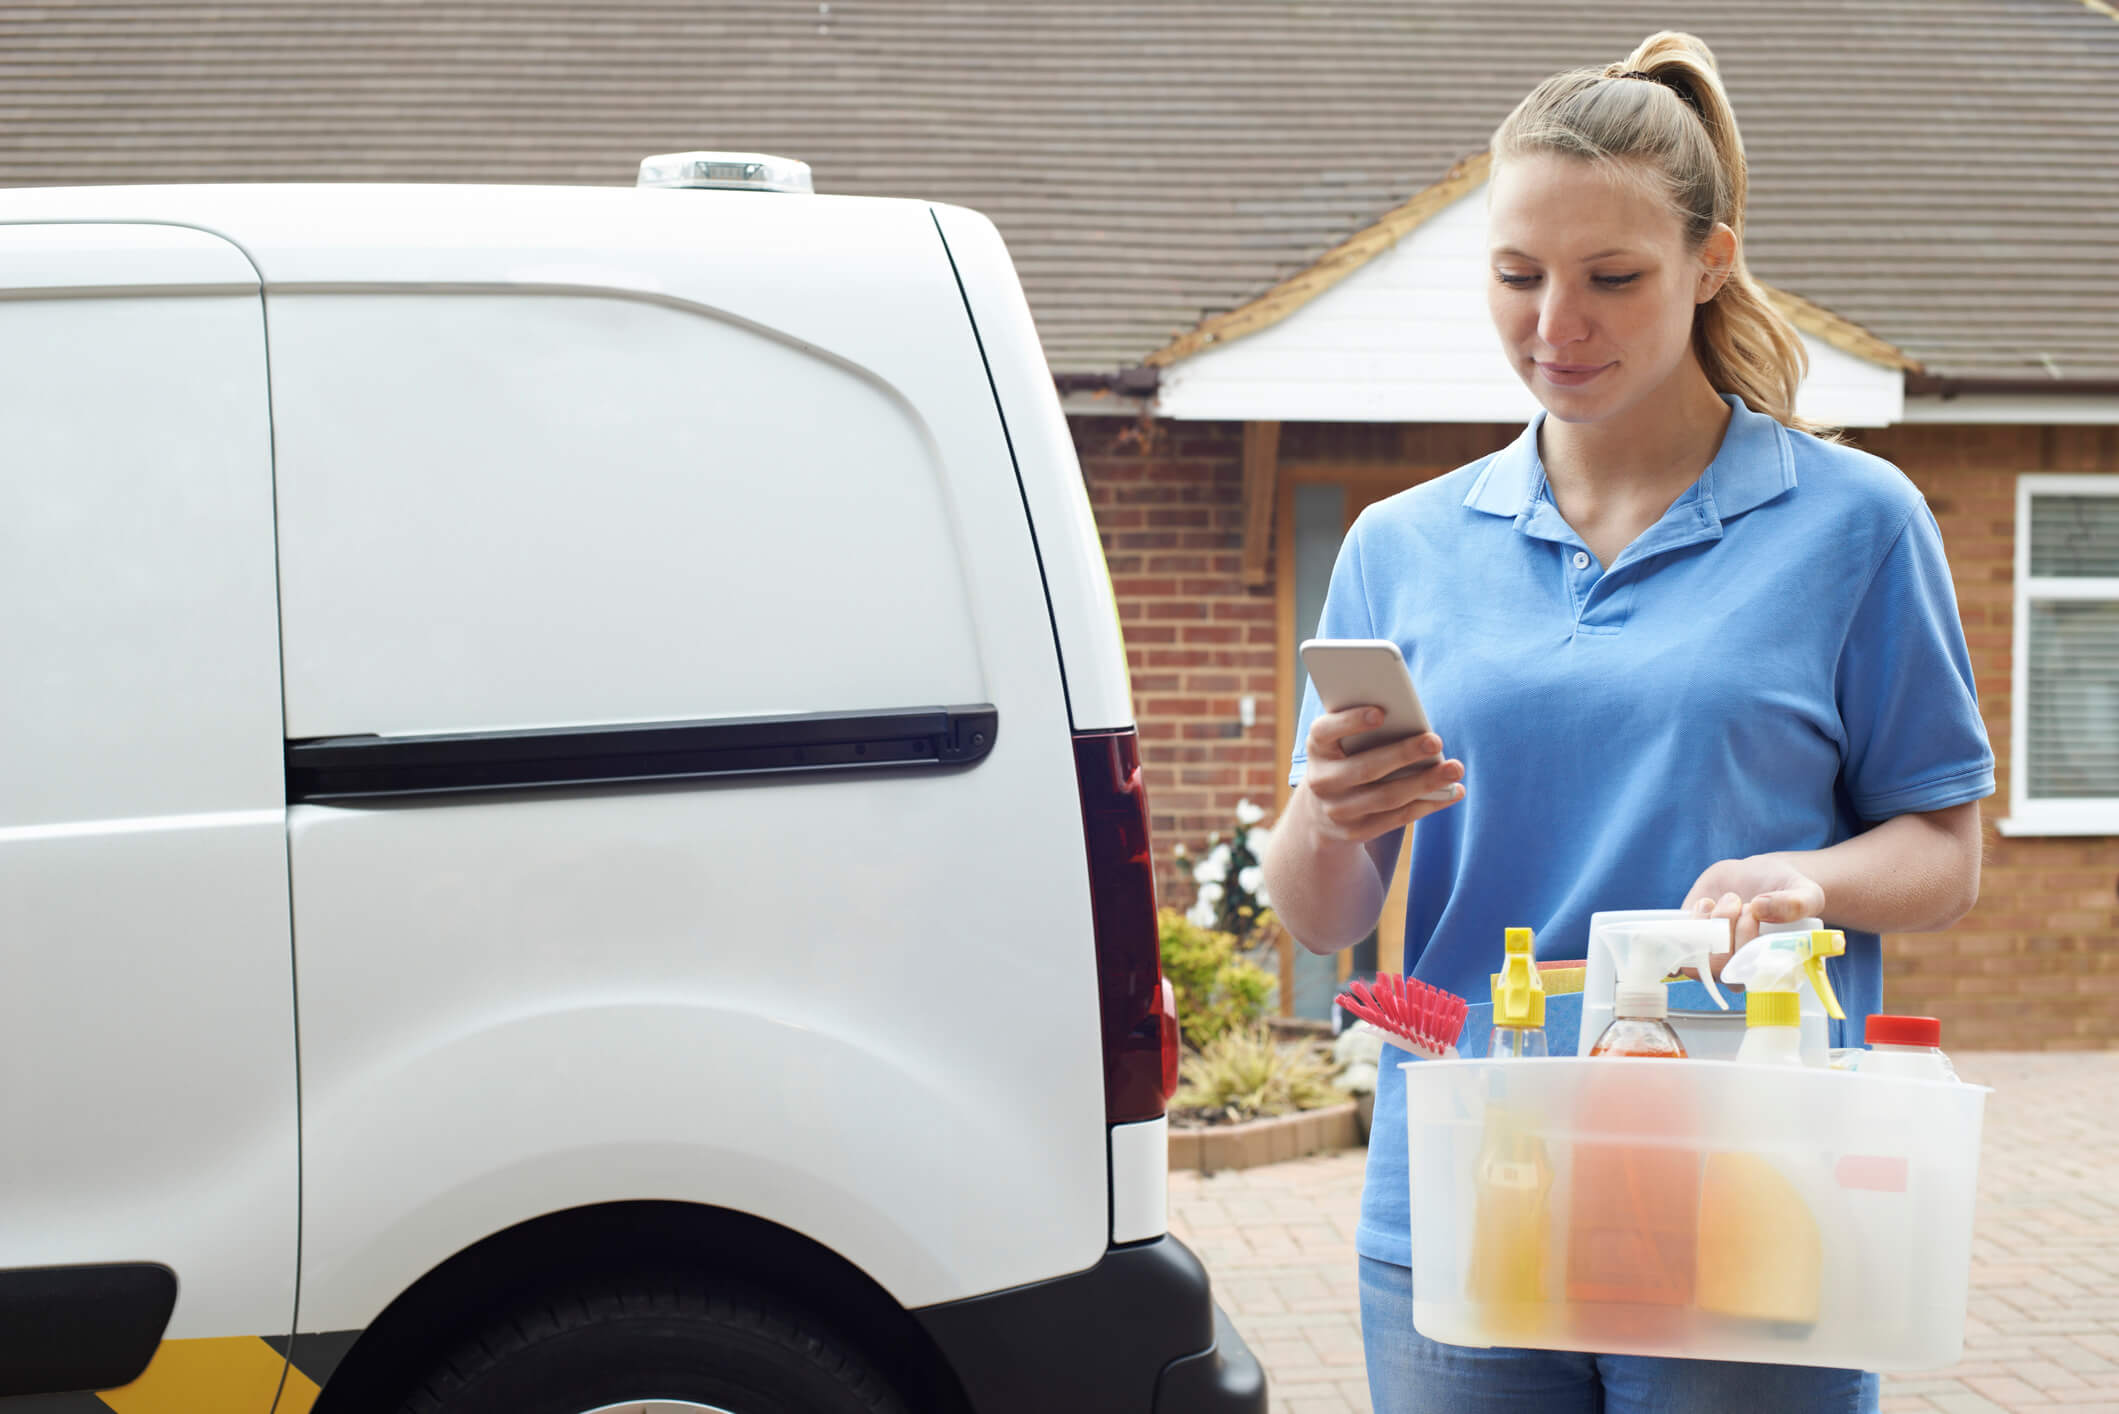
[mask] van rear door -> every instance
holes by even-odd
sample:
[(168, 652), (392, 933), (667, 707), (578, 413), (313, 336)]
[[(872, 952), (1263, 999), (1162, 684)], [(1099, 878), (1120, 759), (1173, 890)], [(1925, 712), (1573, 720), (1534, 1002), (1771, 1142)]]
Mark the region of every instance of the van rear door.
[(53, 1395), (36, 1409), (211, 1410), (265, 1414), (291, 1371), (272, 1343), (292, 1329), (296, 1238), (295, 1065), (268, 393), (260, 281), (243, 253), (217, 237), (172, 225), (0, 223), (0, 604), (0, 899), (0, 1136), (0, 1397)]

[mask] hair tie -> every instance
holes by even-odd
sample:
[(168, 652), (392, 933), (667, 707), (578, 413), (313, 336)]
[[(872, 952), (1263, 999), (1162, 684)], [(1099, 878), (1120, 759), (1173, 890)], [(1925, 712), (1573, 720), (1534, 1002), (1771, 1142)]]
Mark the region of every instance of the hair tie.
[(1689, 84), (1677, 81), (1672, 78), (1637, 70), (1629, 70), (1614, 76), (1620, 79), (1630, 79), (1644, 81), (1664, 87), (1674, 94), (1704, 120), (1704, 110), (1698, 98)]

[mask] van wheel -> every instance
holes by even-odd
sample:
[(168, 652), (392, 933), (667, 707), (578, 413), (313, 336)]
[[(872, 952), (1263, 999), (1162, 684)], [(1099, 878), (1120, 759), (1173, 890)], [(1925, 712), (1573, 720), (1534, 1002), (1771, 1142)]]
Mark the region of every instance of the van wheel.
[(775, 1299), (753, 1291), (713, 1289), (688, 1279), (617, 1283), (535, 1301), (497, 1321), (435, 1370), (404, 1406), (404, 1414), (704, 1414), (905, 1414), (905, 1408), (863, 1356), (836, 1334)]

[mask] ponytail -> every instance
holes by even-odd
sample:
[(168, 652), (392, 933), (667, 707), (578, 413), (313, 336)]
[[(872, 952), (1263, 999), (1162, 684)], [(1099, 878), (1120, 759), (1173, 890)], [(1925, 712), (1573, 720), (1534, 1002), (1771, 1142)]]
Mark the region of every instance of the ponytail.
[(1647, 38), (1621, 63), (1557, 74), (1538, 85), (1503, 122), (1491, 142), (1496, 162), (1545, 151), (1625, 168), (1652, 180), (1682, 222), (1689, 247), (1698, 250), (1718, 223), (1728, 225), (1737, 237), (1733, 263), (1716, 295), (1696, 311), (1693, 348), (1712, 387), (1792, 427), (1819, 434), (1829, 430), (1794, 414), (1796, 391), (1807, 370), (1807, 355), (1796, 329), (1771, 305), (1745, 263), (1742, 241), (1747, 191), (1747, 166), (1742, 140), (1712, 53), (1704, 43), (1688, 34), (1664, 30)]

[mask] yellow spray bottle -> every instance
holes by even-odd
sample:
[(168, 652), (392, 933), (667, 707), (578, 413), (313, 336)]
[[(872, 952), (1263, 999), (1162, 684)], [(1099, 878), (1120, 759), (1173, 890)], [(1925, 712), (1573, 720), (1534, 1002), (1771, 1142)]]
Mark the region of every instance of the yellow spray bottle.
[[(1468, 1277), (1469, 1292), (1488, 1336), (1501, 1346), (1525, 1339), (1541, 1327), (1549, 1315), (1551, 1244), (1549, 1198), (1554, 1171), (1534, 1115), (1508, 1103), (1506, 1071), (1496, 1075), (1489, 1096), (1476, 1181), (1475, 1219)], [(1545, 993), (1532, 956), (1533, 932), (1525, 927), (1506, 930), (1504, 968), (1491, 979), (1494, 1020), (1489, 1059), (1545, 1058)]]
[(1512, 928), (1505, 930), (1503, 971), (1492, 978), (1493, 1030), (1489, 1054), (1492, 1059), (1545, 1058), (1548, 1053), (1544, 1030), (1546, 995), (1533, 955), (1533, 934), (1530, 928)]

